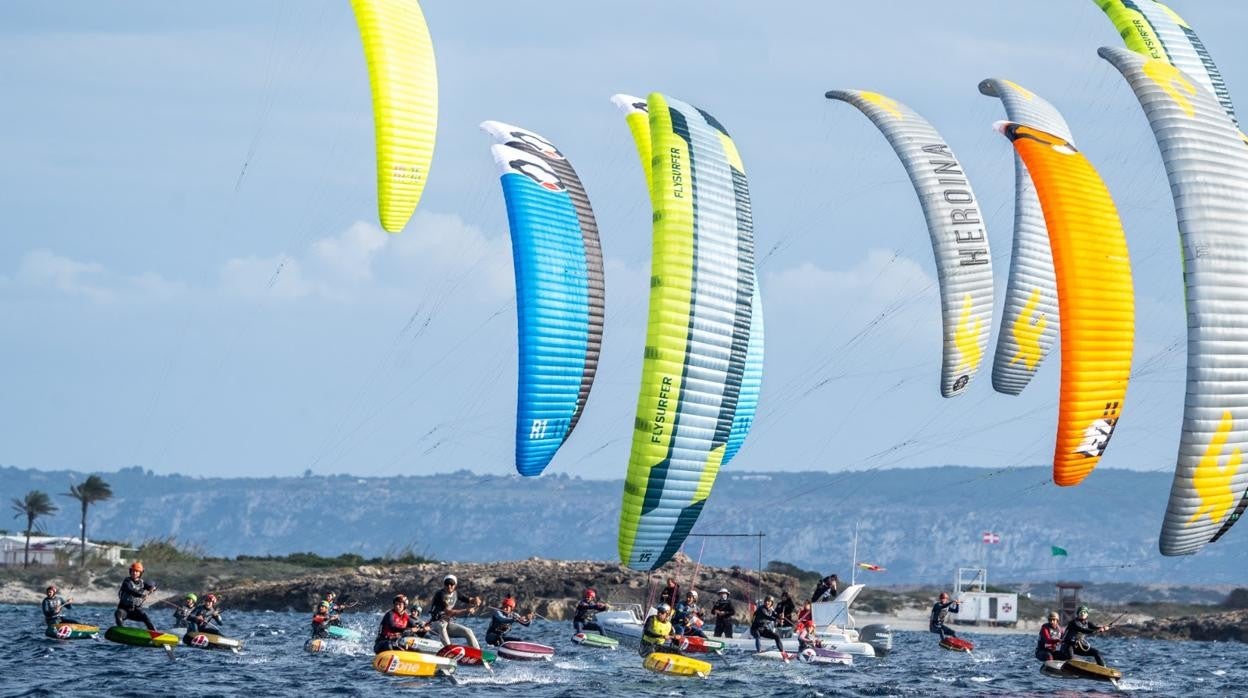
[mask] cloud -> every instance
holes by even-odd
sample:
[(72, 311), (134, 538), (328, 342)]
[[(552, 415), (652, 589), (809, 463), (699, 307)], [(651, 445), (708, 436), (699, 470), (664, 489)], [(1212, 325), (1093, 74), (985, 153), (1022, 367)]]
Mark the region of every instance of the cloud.
[(44, 247), (26, 252), (13, 276), (7, 279), (0, 277), (6, 283), (38, 293), (50, 291), (65, 296), (83, 298), (95, 303), (113, 303), (125, 300), (166, 300), (184, 293), (185, 288), (182, 284), (170, 281), (155, 272), (145, 272), (132, 276), (111, 273), (102, 263), (81, 261), (59, 255)]
[(221, 290), (228, 296), (250, 299), (296, 300), (311, 295), (315, 292), (315, 285), (304, 280), (300, 264), (297, 260), (282, 256), (262, 258), (252, 256), (228, 260), (219, 273)]
[(312, 244), (312, 256), (324, 267), (328, 274), (336, 277), (347, 283), (363, 283), (373, 279), (373, 262), (376, 254), (387, 246), (389, 236), (378, 227), (369, 223), (357, 222), (338, 237), (319, 240)]

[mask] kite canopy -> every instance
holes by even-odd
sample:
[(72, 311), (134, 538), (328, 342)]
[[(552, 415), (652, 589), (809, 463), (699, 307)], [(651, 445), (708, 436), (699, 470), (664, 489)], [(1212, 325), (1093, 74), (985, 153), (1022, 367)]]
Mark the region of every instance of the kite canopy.
[(379, 218), (385, 231), (396, 233), (403, 229), (417, 207), (426, 182), (434, 148), (437, 117), (437, 75), (430, 34), (417, 0), (352, 0), (368, 67), (373, 102), (377, 165)]
[(1196, 80), (1164, 61), (1149, 59), (1123, 49), (1103, 48), (1098, 52), (1123, 74), (1142, 105), (1158, 143), (1171, 185), (1183, 255), (1186, 311), (1188, 322), (1186, 401), (1174, 480), (1159, 542), (1163, 555), (1191, 554), (1224, 535), (1248, 507), (1248, 467), (1242, 460), (1248, 445), (1248, 148), (1243, 146), (1238, 129), (1211, 92), (1200, 86)]
[[(744, 168), (731, 137), (713, 115), (655, 92), (646, 102), (617, 95), (636, 140), (651, 187), (654, 226), (649, 322), (634, 435), (621, 512), (619, 540), (620, 559), (633, 569), (650, 570), (662, 565), (678, 551), (705, 506), (737, 421), (754, 330), (755, 276), (753, 222)], [(758, 363), (761, 372), (762, 336), (760, 327), (757, 335)]]
[(993, 303), (993, 285), (989, 244), (979, 205), (962, 166), (946, 142), (932, 125), (907, 106), (878, 93), (853, 90), (834, 90), (826, 93), (826, 98), (846, 102), (858, 108), (878, 127), (903, 163), (919, 198), (925, 216), (935, 258), (940, 290), (943, 326), (942, 397), (953, 397), (964, 392), (981, 364), (990, 337)]
[(519, 362), (516, 428), (516, 470), (523, 476), (539, 476), (578, 423), (594, 381), (601, 346), (604, 311), (604, 273), (597, 224), (582, 183), (569, 162), (549, 140), (533, 132), (496, 121), (486, 121), (480, 126), (498, 142), (491, 149), (500, 174), (511, 232), (517, 301)]
[[(1026, 387), (1056, 342), (1059, 332), (1058, 300), (1048, 233), (1034, 185), (1020, 157), (1015, 153), (1015, 190), (1014, 232), (1010, 269), (993, 367), (992, 381), (995, 391), (1016, 396)], [(978, 84), (981, 94), (1000, 98), (1010, 121), (1042, 130), (1073, 143), (1068, 126), (1053, 106), (1032, 92), (1009, 80), (990, 78)]]
[(1053, 477), (1055, 483), (1064, 487), (1080, 483), (1098, 463), (1110, 441), (1124, 403), (1133, 354), (1134, 314), (1132, 278), (1124, 232), (1110, 193), (1089, 161), (1067, 140), (1041, 130), (1011, 122), (999, 122), (998, 129), (1011, 140), (1034, 182), (1049, 234), (1061, 317), (1061, 382)]

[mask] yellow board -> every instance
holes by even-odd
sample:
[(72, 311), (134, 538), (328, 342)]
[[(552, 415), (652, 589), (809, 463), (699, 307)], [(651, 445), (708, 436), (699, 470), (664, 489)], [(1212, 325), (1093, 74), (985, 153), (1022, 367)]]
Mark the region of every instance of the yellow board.
[(380, 672), (392, 675), (414, 677), (430, 677), (445, 674), (452, 674), (455, 670), (455, 663), (452, 659), (417, 652), (399, 651), (385, 651), (376, 655), (373, 662), (373, 667)]
[(687, 676), (703, 678), (709, 676), (712, 666), (707, 662), (689, 657), (666, 653), (656, 652), (647, 656), (643, 662), (643, 667), (654, 672), (678, 676)]

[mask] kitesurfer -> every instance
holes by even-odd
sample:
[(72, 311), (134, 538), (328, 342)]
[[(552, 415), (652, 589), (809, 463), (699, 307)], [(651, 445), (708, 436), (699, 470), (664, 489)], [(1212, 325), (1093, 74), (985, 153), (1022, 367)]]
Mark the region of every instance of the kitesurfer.
[(837, 574), (831, 574), (821, 579), (817, 585), (810, 599), (811, 603), (829, 601), (834, 599), (839, 592), (838, 586), (839, 580)]
[(46, 590), (46, 596), (42, 601), (41, 608), (47, 625), (51, 625), (64, 623), (77, 625), (78, 621), (63, 617), (63, 610), (73, 605), (73, 598), (66, 599), (59, 595), (59, 589), (54, 585), (49, 585)]
[(185, 628), (187, 625), (187, 619), (196, 606), (198, 601), (197, 595), (193, 593), (188, 593), (183, 598), (182, 603), (174, 606), (173, 617), (174, 623), (173, 628)]
[(329, 625), (339, 625), (339, 617), (331, 612), (332, 604), (329, 600), (324, 600), (319, 602), (312, 618), (312, 638), (326, 638), (330, 637), (328, 629)]
[(330, 623), (333, 625), (342, 625), (339, 616), (342, 611), (347, 610), (355, 606), (355, 602), (348, 604), (338, 602), (338, 596), (335, 592), (331, 591), (326, 593), (324, 601), (329, 604), (329, 613), (335, 619)]
[(1067, 653), (1067, 658), (1073, 658), (1072, 655), (1091, 656), (1099, 666), (1107, 666), (1100, 652), (1088, 644), (1086, 636), (1106, 631), (1109, 626), (1093, 626), (1089, 620), (1089, 608), (1085, 605), (1080, 605), (1077, 610), (1076, 618), (1068, 624), (1062, 637), (1061, 651)]
[(696, 591), (690, 589), (685, 595), (684, 601), (674, 607), (673, 624), (679, 633), (686, 636), (707, 637), (701, 629), (702, 622), (701, 615), (701, 610), (697, 603), (698, 595)]
[(753, 617), (750, 629), (750, 635), (754, 638), (757, 652), (762, 652), (762, 638), (772, 639), (784, 660), (788, 661), (780, 638), (775, 629), (777, 618), (774, 597), (766, 596), (762, 604), (758, 605)]
[(596, 591), (592, 588), (588, 588), (583, 592), (583, 597), (576, 606), (573, 619), (574, 633), (580, 633), (589, 630), (601, 632), (601, 628), (595, 619), (596, 612), (608, 610), (609, 604), (597, 600)]
[(956, 637), (956, 632), (945, 624), (950, 613), (957, 614), (960, 609), (960, 601), (951, 601), (948, 592), (941, 592), (938, 601), (933, 605), (929, 622), (929, 632), (939, 634), (943, 637)]
[(119, 604), (114, 614), (115, 626), (122, 626), (126, 620), (140, 621), (150, 630), (155, 630), (155, 626), (142, 608), (147, 596), (158, 588), (155, 584), (142, 578), (144, 568), (141, 561), (136, 561), (129, 568), (129, 575), (122, 583), (119, 589)]
[(735, 615), (735, 609), (729, 597), (729, 590), (722, 587), (717, 593), (718, 597), (711, 609), (715, 620), (714, 637), (722, 637), (733, 638), (733, 619)]
[(681, 599), (679, 591), (679, 586), (674, 578), (668, 576), (665, 588), (661, 592), (659, 597), (660, 603), (665, 603), (674, 609)]
[(472, 630), (463, 625), (453, 622), (454, 618), (475, 613), (480, 605), (480, 598), (470, 597), (468, 605), (463, 608), (458, 608), (457, 579), (454, 575), (449, 574), (444, 577), (443, 588), (435, 592), (431, 604), (431, 626), (439, 635), (444, 645), (451, 645), (450, 637), (460, 637), (466, 639), (473, 648), (479, 648), (479, 644)]
[(684, 638), (673, 632), (673, 626), (670, 619), (672, 607), (665, 602), (658, 605), (654, 614), (647, 618), (643, 626), (643, 632), (639, 648), (639, 653), (643, 658), (657, 651), (675, 654), (681, 654), (678, 645)]
[(209, 593), (204, 596), (202, 601), (193, 609), (187, 617), (186, 627), (187, 631), (183, 638), (187, 643), (193, 634), (202, 633), (222, 635), (219, 625), (222, 621), (219, 608), (217, 607), (218, 599), (214, 593)]
[(500, 608), (493, 609), (491, 620), (485, 636), (486, 643), (493, 646), (500, 646), (503, 642), (516, 641), (522, 640), (508, 635), (514, 623), (528, 627), (532, 619), (532, 613), (522, 615), (515, 610), (516, 602), (513, 597), (509, 596), (503, 599)]
[(809, 648), (817, 648), (823, 645), (816, 635), (816, 626), (812, 620), (800, 620), (796, 627), (796, 635), (798, 642), (799, 651), (803, 651)]
[(1051, 611), (1048, 616), (1048, 622), (1041, 626), (1035, 652), (1036, 659), (1040, 661), (1065, 660), (1070, 658), (1070, 654), (1062, 649), (1063, 631), (1060, 622), (1060, 615), (1055, 611)]
[(795, 626), (797, 611), (795, 602), (787, 590), (783, 590), (779, 602), (777, 603), (776, 610), (778, 619), (777, 626), (779, 631), (787, 633)]
[(399, 594), (392, 599), (392, 609), (383, 616), (374, 645), (374, 652), (379, 653), (390, 650), (403, 650), (402, 637), (406, 635), (414, 635), (423, 636), (429, 632), (430, 627), (429, 623), (420, 623), (418, 619), (421, 610), (419, 606), (414, 607), (410, 613), (407, 606), (408, 600), (405, 595)]

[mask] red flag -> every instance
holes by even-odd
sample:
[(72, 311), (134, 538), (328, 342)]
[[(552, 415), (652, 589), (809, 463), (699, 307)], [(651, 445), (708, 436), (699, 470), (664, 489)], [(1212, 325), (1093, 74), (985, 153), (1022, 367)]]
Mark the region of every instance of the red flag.
[(982, 542), (986, 544), (998, 544), (1001, 542), (1001, 538), (998, 534), (991, 532), (984, 532), (982, 535)]

